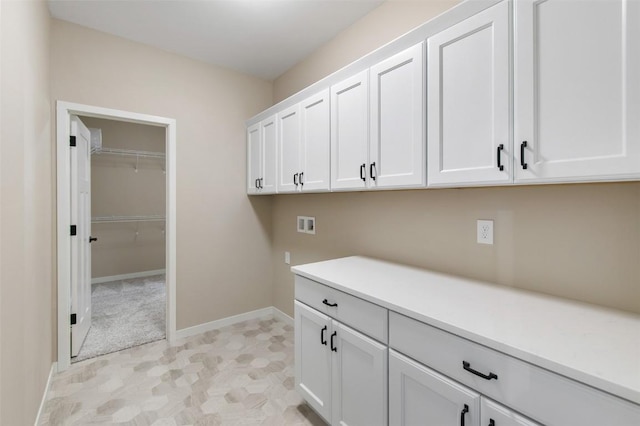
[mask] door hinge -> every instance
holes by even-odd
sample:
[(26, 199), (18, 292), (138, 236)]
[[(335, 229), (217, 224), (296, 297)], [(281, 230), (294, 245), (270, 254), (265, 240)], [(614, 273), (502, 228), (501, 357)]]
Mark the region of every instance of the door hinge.
[(76, 136), (72, 136), (74, 135), (70, 136), (70, 146), (72, 147), (76, 147)]
[(75, 325), (77, 322), (77, 315), (74, 313), (70, 315), (70, 323), (71, 325)]
[(71, 236), (75, 236), (77, 233), (77, 226), (75, 225), (71, 225), (70, 228), (70, 234)]

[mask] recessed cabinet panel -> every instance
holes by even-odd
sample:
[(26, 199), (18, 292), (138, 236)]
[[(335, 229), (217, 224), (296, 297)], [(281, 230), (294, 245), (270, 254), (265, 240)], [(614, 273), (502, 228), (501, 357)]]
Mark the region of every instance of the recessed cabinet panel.
[(302, 191), (329, 191), (330, 179), (330, 163), (329, 159), (330, 153), (330, 95), (328, 89), (317, 95), (308, 99), (301, 104), (302, 126), (302, 136), (300, 170), (303, 175), (300, 179)]
[(331, 421), (331, 397), (332, 393), (331, 376), (331, 353), (328, 344), (332, 331), (330, 318), (295, 300), (294, 310), (295, 322), (295, 379), (296, 389), (315, 410), (327, 421)]
[(516, 177), (517, 181), (537, 181), (592, 180), (609, 177), (640, 177), (640, 63), (640, 2), (621, 0), (600, 1), (524, 0), (515, 2), (515, 107)]
[(259, 184), (258, 180), (261, 176), (262, 157), (261, 152), (260, 127), (260, 122), (247, 128), (247, 142), (248, 150), (247, 154), (248, 162), (247, 187), (247, 192), (250, 194), (255, 194), (258, 190)]
[(276, 121), (275, 116), (261, 122), (261, 137), (263, 153), (262, 180), (260, 183), (262, 193), (276, 193), (277, 155), (277, 142)]
[(428, 39), (428, 121), (428, 157), (428, 186), (509, 182), (511, 179), (511, 139), (510, 135), (509, 20), (509, 3), (504, 1)]
[(279, 134), (278, 138), (279, 156), (278, 182), (277, 187), (279, 193), (289, 192), (293, 192), (297, 190), (300, 170), (299, 164), (300, 152), (300, 111), (299, 104), (281, 111), (278, 115), (278, 128)]
[(333, 379), (334, 389), (332, 406), (333, 410), (333, 425), (354, 426), (360, 425), (375, 426), (383, 426), (387, 424), (387, 347), (339, 323), (334, 321), (335, 341)]
[(480, 426), (480, 395), (426, 367), (421, 365), (398, 353), (390, 350), (389, 355), (389, 424), (401, 426), (426, 425), (451, 426), (463, 425)]
[(369, 123), (368, 92), (368, 71), (364, 71), (336, 85), (331, 87), (331, 190), (361, 189), (366, 187), (366, 167), (368, 163), (368, 148), (369, 140), (368, 129)]
[(423, 75), (423, 44), (419, 44), (370, 68), (371, 85), (370, 154), (368, 168), (369, 186), (381, 188), (421, 186), (425, 184), (425, 157), (423, 123), (424, 90)]

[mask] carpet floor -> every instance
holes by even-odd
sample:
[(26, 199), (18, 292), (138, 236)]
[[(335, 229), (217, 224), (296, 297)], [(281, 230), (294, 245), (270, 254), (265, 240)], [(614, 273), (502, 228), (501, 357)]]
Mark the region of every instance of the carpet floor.
[(97, 284), (92, 285), (92, 324), (84, 343), (77, 357), (72, 358), (72, 363), (151, 342), (165, 338), (165, 310), (166, 302), (165, 275), (157, 275), (148, 277)]

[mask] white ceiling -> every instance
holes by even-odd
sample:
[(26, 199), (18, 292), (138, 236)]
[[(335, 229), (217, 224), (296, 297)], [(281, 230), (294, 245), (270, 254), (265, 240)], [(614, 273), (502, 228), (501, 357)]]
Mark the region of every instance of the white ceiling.
[(49, 0), (49, 8), (53, 17), (75, 23), (196, 59), (236, 70), (270, 80), (277, 77), (357, 20), (381, 4), (385, 0), (117, 0)]

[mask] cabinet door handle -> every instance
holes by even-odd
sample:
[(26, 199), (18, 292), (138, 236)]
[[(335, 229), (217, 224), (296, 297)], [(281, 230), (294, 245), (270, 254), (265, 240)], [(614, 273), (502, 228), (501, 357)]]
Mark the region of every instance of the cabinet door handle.
[(468, 411), (469, 413), (469, 408), (467, 404), (464, 404), (464, 407), (461, 412), (460, 424), (461, 426), (465, 426), (465, 415)]
[(260, 183), (260, 188), (262, 189), (264, 188), (263, 183), (264, 178), (261, 178), (259, 179)]
[(500, 171), (504, 171), (504, 167), (501, 163), (501, 153), (504, 149), (504, 144), (500, 144), (497, 148), (497, 166)]
[(377, 174), (376, 165), (376, 163), (374, 162), (370, 164), (370, 175), (371, 179), (375, 181), (376, 179), (376, 174), (375, 176), (374, 171), (375, 169)]
[(360, 177), (363, 182), (366, 182), (366, 178), (365, 173), (366, 173), (365, 168), (366, 170), (366, 164), (363, 163), (360, 167)]
[(321, 344), (323, 345), (327, 345), (327, 342), (325, 338), (325, 334), (323, 334), (327, 331), (327, 327), (326, 325), (322, 328), (321, 333)]
[(258, 179), (255, 179), (254, 185), (256, 189), (259, 189), (258, 183)]
[(303, 178), (304, 172), (300, 172), (299, 175), (299, 182), (301, 186), (304, 185)]
[(98, 240), (98, 239), (99, 238), (90, 236), (89, 239), (89, 243), (91, 243)]
[(336, 307), (339, 305), (336, 303), (329, 303), (327, 299), (324, 299), (322, 303), (330, 307)]
[(495, 421), (492, 419), (489, 420), (489, 425), (487, 426), (495, 426)]
[(490, 371), (489, 375), (486, 375), (476, 370), (472, 369), (469, 362), (463, 361), (463, 369), (470, 372), (475, 375), (487, 380), (496, 379), (497, 381), (498, 377), (498, 376)]
[(528, 165), (525, 161), (525, 157), (524, 159), (525, 153), (525, 149), (527, 146), (527, 141), (523, 141), (521, 144), (520, 151), (520, 159), (521, 167), (524, 169), (528, 169)]
[(336, 337), (337, 333), (338, 332), (334, 331), (331, 336), (331, 349), (333, 352), (337, 352), (337, 347), (335, 347), (334, 342), (334, 338)]
[(295, 173), (293, 177), (293, 182), (297, 188), (298, 185), (298, 177), (299, 173)]

